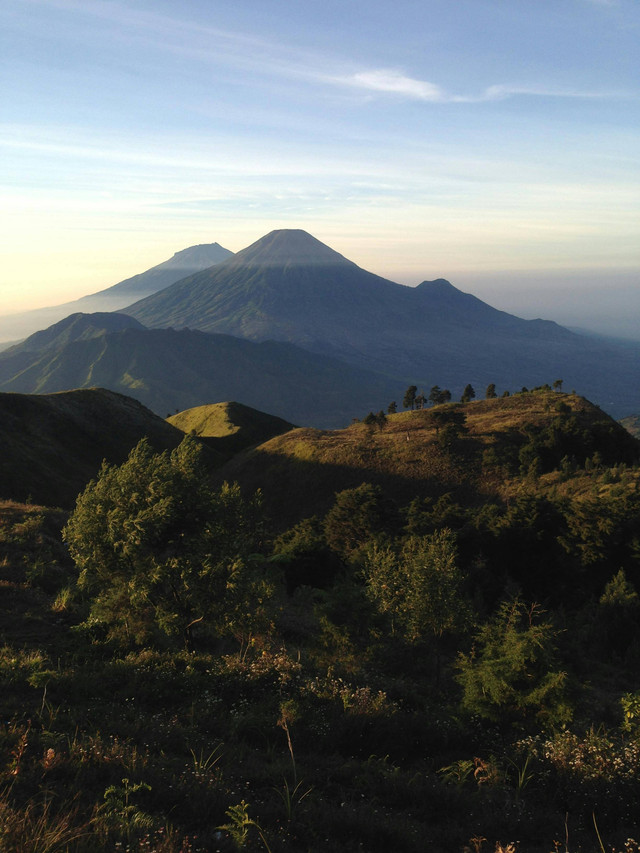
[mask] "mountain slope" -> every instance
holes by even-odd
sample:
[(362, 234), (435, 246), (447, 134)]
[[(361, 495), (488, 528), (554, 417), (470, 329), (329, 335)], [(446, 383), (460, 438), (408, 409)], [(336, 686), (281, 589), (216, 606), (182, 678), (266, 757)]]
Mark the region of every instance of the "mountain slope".
[(70, 341), (59, 347), (52, 346), (30, 353), (21, 352), (19, 365), (11, 350), (0, 354), (0, 390), (24, 393), (41, 393), (77, 388), (98, 386), (134, 396), (160, 415), (230, 398), (261, 411), (281, 416), (293, 423), (340, 426), (351, 421), (354, 413), (362, 416), (371, 408), (379, 409), (403, 391), (401, 383), (375, 373), (350, 366), (336, 359), (312, 353), (289, 344), (271, 341), (257, 343), (223, 335), (214, 335), (188, 330), (126, 328), (120, 331)]
[(0, 393), (0, 499), (31, 500), (45, 505), (71, 507), (77, 495), (98, 471), (103, 459), (119, 465), (141, 438), (146, 437), (157, 451), (178, 446), (184, 434), (151, 412), (135, 400), (103, 389), (96, 388), (48, 395), (29, 395)]
[(15, 341), (51, 325), (73, 313), (90, 313), (103, 311), (116, 311), (136, 300), (157, 292), (183, 278), (232, 257), (233, 253), (216, 243), (194, 246), (175, 253), (172, 258), (157, 265), (143, 273), (134, 276), (98, 292), (64, 304), (15, 314), (0, 318), (0, 341), (6, 340)]
[(618, 416), (637, 410), (640, 393), (640, 347), (625, 347), (575, 334), (550, 321), (526, 321), (495, 309), (441, 279), (410, 288), (385, 280), (360, 268), (303, 231), (273, 231), (219, 266), (196, 274), (128, 307), (127, 312), (148, 327), (187, 327), (257, 340), (275, 339), (294, 343), (312, 351), (330, 354), (356, 365), (403, 377), (407, 383), (448, 386), (458, 395), (467, 382), (481, 389), (491, 382), (509, 390), (551, 382), (558, 378)]
[(184, 432), (195, 434), (209, 446), (220, 452), (230, 456), (253, 445), (257, 445), (294, 428), (292, 424), (281, 419), (236, 402), (222, 402), (192, 408), (168, 417), (167, 421)]
[[(606, 464), (633, 463), (640, 459), (640, 443), (589, 401), (575, 395), (538, 391), (508, 397), (440, 406), (435, 408), (389, 415), (383, 427), (358, 423), (341, 430), (329, 431), (297, 429), (284, 433), (245, 453), (237, 455), (216, 472), (216, 479), (238, 481), (248, 494), (260, 488), (275, 520), (284, 528), (314, 514), (323, 516), (333, 504), (336, 492), (368, 482), (378, 486), (401, 507), (415, 498), (435, 499), (447, 494), (467, 505), (477, 505), (522, 491), (521, 464), (530, 458), (529, 450), (519, 456), (525, 446), (535, 453), (532, 437), (541, 435), (542, 471), (555, 468), (568, 451), (580, 463), (597, 451)], [(459, 416), (467, 429), (452, 441), (444, 440), (442, 424), (435, 417)], [(537, 490), (559, 488), (558, 474), (539, 473), (535, 480)], [(550, 450), (543, 442), (556, 444)]]

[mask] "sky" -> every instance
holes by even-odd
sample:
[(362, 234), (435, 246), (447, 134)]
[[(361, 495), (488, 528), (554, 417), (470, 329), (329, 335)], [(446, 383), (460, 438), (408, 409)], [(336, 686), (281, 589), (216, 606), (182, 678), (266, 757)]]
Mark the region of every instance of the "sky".
[(3, 0), (0, 12), (0, 314), (63, 302), (101, 289), (163, 261), (187, 246), (215, 241), (236, 252), (275, 228), (303, 228), (364, 268), (407, 285), (442, 276), (503, 310), (640, 338), (640, 0), (226, 0)]

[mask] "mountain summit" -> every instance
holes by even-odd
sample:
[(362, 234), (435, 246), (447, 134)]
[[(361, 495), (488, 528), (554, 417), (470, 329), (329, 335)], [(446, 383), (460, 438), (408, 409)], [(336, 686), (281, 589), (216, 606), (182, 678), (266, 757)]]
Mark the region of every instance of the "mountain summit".
[(300, 229), (283, 229), (273, 231), (258, 240), (234, 256), (234, 266), (240, 266), (249, 264), (282, 266), (291, 265), (346, 265), (355, 268), (355, 264), (308, 233)]
[(61, 305), (36, 309), (0, 318), (0, 341), (16, 341), (76, 313), (93, 314), (91, 313), (117, 311), (137, 300), (156, 292), (191, 274), (210, 267), (232, 257), (233, 253), (216, 243), (196, 245), (175, 253), (171, 258), (143, 272), (100, 291)]
[(558, 377), (609, 410), (623, 414), (636, 408), (634, 387), (640, 379), (636, 353), (577, 335), (551, 321), (521, 319), (496, 309), (442, 279), (427, 281), (412, 289), (367, 272), (302, 230), (280, 230), (271, 232), (225, 262), (184, 279), (124, 310), (148, 327), (186, 327), (259, 341), (282, 340), (383, 374), (398, 377), (427, 389), (435, 384), (461, 390), (469, 381), (478, 390), (492, 382), (511, 389), (553, 382)]
[[(278, 230), (265, 236), (220, 265), (191, 276), (125, 309), (127, 313), (149, 327), (185, 327), (258, 340), (276, 339), (305, 346), (316, 351), (342, 354), (359, 346), (359, 330), (364, 328), (367, 339), (372, 328), (377, 328), (386, 313), (398, 310), (398, 302), (410, 289), (386, 280), (366, 271), (302, 230)], [(352, 323), (354, 312), (358, 318), (357, 324)]]

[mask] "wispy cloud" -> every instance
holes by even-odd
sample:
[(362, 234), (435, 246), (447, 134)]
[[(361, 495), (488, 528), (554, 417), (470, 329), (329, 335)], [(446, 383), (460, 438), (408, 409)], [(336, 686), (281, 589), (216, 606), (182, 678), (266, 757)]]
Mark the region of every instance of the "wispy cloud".
[(334, 83), (383, 95), (394, 95), (399, 97), (433, 103), (477, 103), (499, 101), (518, 96), (530, 96), (564, 98), (600, 98), (616, 96), (617, 93), (584, 91), (568, 89), (554, 89), (542, 87), (501, 84), (491, 85), (478, 94), (456, 94), (448, 92), (438, 85), (431, 82), (413, 78), (396, 69), (375, 69), (367, 71), (359, 72), (343, 77), (330, 78)]
[[(341, 57), (320, 55), (303, 47), (262, 38), (252, 34), (219, 28), (155, 11), (134, 9), (126, 4), (101, 0), (27, 0), (31, 4), (51, 7), (64, 11), (96, 18), (112, 28), (112, 38), (131, 43), (136, 41), (151, 44), (157, 50), (186, 56), (205, 65), (226, 67), (244, 74), (248, 71), (259, 73), (261, 81), (267, 76), (286, 78), (311, 85), (347, 87), (369, 93), (430, 103), (481, 103), (498, 101), (520, 96), (564, 98), (596, 98), (619, 97), (620, 93), (567, 89), (530, 85), (494, 84), (477, 93), (451, 93), (437, 83), (411, 76), (399, 68), (384, 68), (356, 69)], [(583, 0), (595, 4), (610, 5), (618, 0)]]
[(356, 73), (348, 77), (340, 78), (333, 78), (334, 82), (341, 83), (358, 88), (383, 93), (387, 93), (424, 101), (435, 102), (442, 102), (450, 99), (438, 85), (428, 82), (409, 77), (397, 70), (391, 69), (377, 69)]

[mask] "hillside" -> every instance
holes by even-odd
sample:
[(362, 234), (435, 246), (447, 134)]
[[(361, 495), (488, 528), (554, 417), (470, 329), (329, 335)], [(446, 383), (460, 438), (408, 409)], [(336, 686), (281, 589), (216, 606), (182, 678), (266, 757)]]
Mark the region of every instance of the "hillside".
[[(48, 345), (33, 352), (24, 345), (0, 353), (0, 392), (41, 393), (97, 386), (133, 396), (162, 417), (193, 407), (231, 399), (294, 423), (338, 427), (350, 422), (354, 413), (387, 404), (403, 384), (371, 371), (356, 368), (336, 359), (312, 353), (289, 344), (269, 341), (258, 343), (223, 335), (206, 334), (199, 331), (162, 329), (148, 330), (134, 327), (60, 342), (53, 332), (45, 336)], [(97, 326), (87, 320), (87, 326)]]
[(39, 330), (46, 328), (71, 314), (116, 311), (137, 300), (156, 292), (187, 276), (221, 262), (232, 256), (233, 253), (216, 243), (194, 246), (175, 253), (171, 258), (143, 272), (95, 293), (64, 304), (14, 314), (0, 318), (0, 341), (16, 341)]
[[(582, 397), (542, 388), (517, 395), (407, 412), (333, 432), (294, 428), (242, 453), (221, 469), (220, 480), (238, 475), (246, 495), (232, 485), (212, 490), (206, 451), (190, 440), (168, 460), (142, 451), (92, 484), (69, 512), (0, 498), (0, 709), (4, 726), (0, 752), (0, 847), (3, 853), (149, 851), (164, 853), (252, 850), (337, 853), (452, 853), (548, 853), (570, 834), (572, 850), (637, 853), (640, 786), (640, 727), (637, 716), (640, 669), (639, 442)], [(181, 433), (124, 397), (95, 389), (42, 397), (0, 396), (0, 438), (10, 461), (18, 458), (8, 441), (22, 438), (22, 477), (29, 478), (49, 450), (53, 485), (93, 446), (155, 423), (172, 443)], [(215, 442), (288, 425), (241, 406), (226, 403), (183, 412), (171, 419)], [(254, 500), (253, 487), (264, 488), (264, 502)]]
[(620, 424), (626, 429), (633, 435), (637, 438), (640, 438), (640, 416), (636, 415), (631, 415), (621, 419)]
[(155, 415), (135, 400), (106, 390), (95, 388), (47, 395), (28, 395), (0, 393), (0, 499), (31, 500), (41, 504), (71, 508), (77, 495), (91, 478), (95, 477), (104, 458), (111, 463), (120, 464), (141, 438), (147, 437), (154, 449), (161, 450), (177, 447), (183, 437), (183, 433)]
[(103, 312), (92, 314), (75, 313), (48, 328), (34, 333), (24, 340), (3, 351), (0, 355), (0, 374), (8, 379), (18, 376), (23, 384), (21, 389), (29, 393), (44, 390), (60, 391), (73, 389), (74, 385), (63, 386), (51, 388), (46, 387), (50, 364), (56, 352), (73, 342), (87, 340), (129, 328), (144, 329), (139, 322), (124, 314)]
[(195, 434), (208, 446), (225, 455), (231, 456), (253, 445), (257, 445), (294, 428), (292, 424), (279, 418), (235, 402), (224, 402), (195, 407), (171, 416), (166, 420), (186, 434)]
[[(630, 463), (640, 458), (640, 444), (600, 409), (579, 396), (548, 391), (536, 391), (500, 399), (480, 400), (465, 404), (453, 404), (389, 415), (383, 428), (359, 422), (339, 431), (297, 429), (276, 437), (258, 447), (234, 458), (217, 472), (218, 479), (237, 480), (248, 493), (260, 487), (279, 526), (285, 527), (305, 517), (326, 514), (337, 492), (368, 482), (379, 486), (400, 506), (416, 498), (438, 498), (446, 493), (467, 505), (480, 505), (490, 500), (500, 500), (524, 487), (520, 472), (527, 472), (535, 456), (541, 457), (541, 466), (533, 472), (536, 489), (557, 483), (557, 477), (550, 473), (566, 455), (580, 465), (597, 451), (607, 464)], [(456, 436), (445, 425), (456, 417), (462, 429)]]
[(404, 382), (430, 387), (433, 383), (459, 390), (468, 382), (479, 388), (493, 382), (511, 390), (539, 385), (558, 378), (617, 417), (637, 411), (640, 382), (640, 347), (617, 346), (607, 341), (576, 334), (546, 320), (527, 321), (497, 310), (469, 294), (461, 292), (444, 279), (426, 281), (416, 288), (406, 287), (365, 271), (302, 230), (281, 230), (270, 233), (219, 266), (196, 274), (128, 307), (127, 312), (148, 327), (186, 327), (251, 339), (287, 341), (315, 352), (330, 354), (354, 365), (402, 377)]

